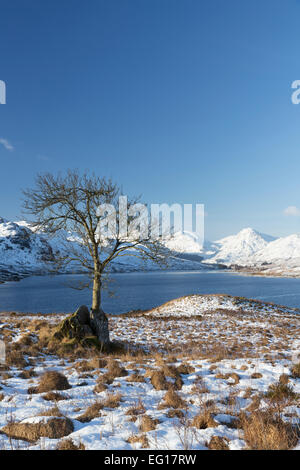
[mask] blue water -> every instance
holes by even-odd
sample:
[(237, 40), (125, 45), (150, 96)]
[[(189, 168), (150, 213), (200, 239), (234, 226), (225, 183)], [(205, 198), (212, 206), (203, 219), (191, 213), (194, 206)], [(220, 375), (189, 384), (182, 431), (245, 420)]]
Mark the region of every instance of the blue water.
[[(292, 307), (300, 307), (300, 279), (276, 278), (265, 278), (239, 275), (223, 272), (159, 272), (114, 274), (109, 288), (115, 292), (114, 298), (104, 292), (103, 301), (104, 310), (108, 313), (118, 314), (131, 310), (151, 308), (169, 300), (185, 295), (194, 294), (222, 293), (268, 301)], [(65, 312), (72, 312), (81, 304), (91, 305), (91, 290), (74, 290), (68, 286), (87, 280), (81, 275), (60, 275), (58, 276), (35, 276), (27, 278), (19, 282), (11, 282), (0, 285), (0, 311), (13, 311), (38, 313)]]

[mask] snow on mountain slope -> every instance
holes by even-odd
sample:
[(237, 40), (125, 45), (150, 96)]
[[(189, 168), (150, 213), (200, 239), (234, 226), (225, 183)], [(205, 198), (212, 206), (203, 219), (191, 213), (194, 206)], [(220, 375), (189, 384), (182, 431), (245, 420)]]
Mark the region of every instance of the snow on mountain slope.
[[(212, 243), (205, 241), (204, 246), (201, 245), (197, 236), (189, 232), (177, 233), (164, 240), (164, 244), (169, 250), (169, 264), (168, 269), (175, 270), (196, 270), (205, 269), (209, 266), (223, 265), (229, 267), (241, 266), (254, 272), (262, 271), (266, 275), (300, 275), (300, 233), (277, 239), (271, 236), (263, 234), (251, 228), (245, 228), (237, 234), (226, 237)], [(28, 223), (23, 221), (16, 223), (7, 221), (0, 218), (0, 281), (2, 273), (9, 267), (10, 271), (19, 274), (26, 272), (41, 270), (44, 266), (44, 261), (50, 259), (59, 251), (64, 251), (62, 241), (58, 236), (46, 240), (41, 233), (34, 232)], [(111, 270), (119, 272), (138, 271), (142, 269), (151, 270), (159, 269), (157, 265), (149, 260), (145, 265), (129, 251), (122, 258), (115, 260)], [(80, 240), (72, 234), (64, 233), (62, 238), (68, 238), (70, 242), (80, 247)]]
[(171, 236), (170, 236), (164, 240), (164, 245), (169, 249), (176, 252), (181, 253), (198, 253), (202, 252), (203, 248), (196, 234), (188, 232), (178, 232)]
[[(0, 218), (0, 282), (5, 280), (19, 278), (26, 274), (43, 272), (50, 268), (44, 262), (50, 260), (58, 253), (68, 252), (70, 245), (64, 241), (68, 240), (72, 245), (76, 244), (76, 250), (80, 250), (80, 239), (72, 233), (65, 232), (46, 239), (43, 234), (33, 229), (27, 221), (11, 222)], [(177, 234), (175, 245), (177, 249), (170, 247), (168, 270), (188, 270), (205, 269), (205, 266), (201, 264), (201, 257), (190, 258), (183, 253), (188, 252), (200, 252), (200, 246), (197, 242), (197, 237), (193, 238), (192, 234), (187, 235)], [(155, 263), (150, 260), (145, 264), (128, 250), (122, 257), (115, 260), (111, 266), (112, 271), (119, 272), (139, 271), (144, 269), (149, 270), (155, 270), (160, 269)], [(82, 267), (74, 263), (66, 269), (70, 272), (82, 272)], [(176, 256), (179, 249), (183, 256)]]
[(292, 234), (292, 235), (274, 240), (262, 249), (257, 252), (255, 256), (255, 261), (263, 263), (264, 262), (270, 263), (289, 262), (295, 262), (296, 260), (300, 260), (300, 234)]
[(0, 217), (0, 264), (2, 267), (12, 267), (20, 272), (27, 272), (31, 270), (42, 270), (45, 262), (51, 260), (53, 256), (53, 252), (51, 247), (47, 241), (40, 235), (34, 233), (28, 228), (6, 220)]
[(216, 252), (207, 262), (210, 263), (221, 263), (229, 266), (234, 264), (243, 265), (252, 265), (254, 261), (254, 257), (257, 252), (263, 249), (271, 242), (275, 240), (275, 238), (268, 235), (262, 234), (251, 228), (245, 228), (235, 235), (228, 236), (215, 242)]

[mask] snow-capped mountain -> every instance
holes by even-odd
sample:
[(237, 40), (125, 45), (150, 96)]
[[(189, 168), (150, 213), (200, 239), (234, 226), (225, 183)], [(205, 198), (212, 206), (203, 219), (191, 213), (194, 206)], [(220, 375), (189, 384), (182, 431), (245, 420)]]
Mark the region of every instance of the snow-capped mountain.
[(215, 250), (213, 254), (205, 253), (204, 260), (206, 264), (220, 264), (233, 269), (240, 268), (249, 269), (253, 272), (269, 275), (300, 276), (300, 234), (294, 234), (286, 237), (278, 238), (258, 232), (251, 228), (247, 228), (240, 231), (238, 234), (226, 237), (217, 241), (212, 245), (212, 249)]
[(267, 247), (269, 243), (275, 241), (275, 237), (260, 233), (251, 228), (245, 228), (235, 235), (232, 235), (216, 241), (212, 247), (216, 252), (206, 261), (209, 263), (220, 263), (226, 265), (226, 266), (237, 265), (245, 266), (252, 265), (255, 260), (255, 255), (260, 251)]
[(21, 226), (16, 223), (0, 218), (0, 281), (8, 277), (12, 277), (8, 274), (13, 273), (13, 277), (17, 278), (25, 274), (32, 272), (40, 272), (45, 271), (45, 263), (53, 259), (53, 251), (51, 246), (43, 236), (35, 233), (26, 226)]
[[(32, 228), (26, 221), (12, 222), (0, 218), (0, 282), (11, 279), (19, 279), (28, 274), (41, 274), (47, 272), (52, 265), (47, 262), (52, 260), (58, 252), (63, 252), (67, 249), (63, 239), (68, 239), (69, 242), (76, 244), (76, 249), (80, 249), (80, 240), (74, 234), (64, 233), (62, 238), (58, 236), (46, 239), (42, 234)], [(178, 234), (176, 249), (170, 246), (169, 260), (169, 264), (168, 268), (172, 270), (192, 270), (205, 269), (201, 257), (190, 257), (184, 252), (200, 252), (199, 244), (189, 236), (179, 236)], [(148, 261), (145, 266), (138, 258), (131, 256), (129, 252), (113, 262), (111, 267), (112, 271), (119, 272), (138, 271), (143, 269), (152, 270), (160, 269), (154, 262)], [(82, 272), (82, 267), (78, 265), (71, 265), (67, 270), (71, 272)], [(181, 253), (176, 253), (178, 248)]]
[[(203, 247), (195, 234), (187, 232), (177, 233), (165, 239), (164, 243), (169, 252), (169, 269), (176, 270), (198, 270), (225, 267), (233, 269), (248, 269), (268, 275), (274, 274), (279, 275), (300, 275), (300, 234), (296, 234), (276, 239), (276, 238), (259, 232), (251, 228), (245, 228), (238, 233), (221, 239), (211, 243), (206, 240)], [(9, 278), (19, 278), (26, 274), (46, 272), (47, 268), (46, 261), (51, 260), (62, 247), (61, 242), (58, 237), (47, 239), (41, 234), (32, 230), (29, 224), (23, 221), (17, 223), (8, 221), (0, 218), (0, 281)], [(152, 270), (159, 269), (155, 263), (148, 261), (145, 267), (138, 258), (125, 254), (122, 258), (116, 260), (112, 266), (112, 270), (117, 272), (136, 271), (143, 269)], [(72, 243), (80, 244), (78, 239), (71, 234), (66, 234)]]
[(269, 243), (262, 249), (257, 252), (255, 256), (255, 261), (265, 263), (294, 262), (300, 259), (300, 234), (295, 234), (285, 237), (279, 238)]
[(164, 240), (164, 245), (172, 251), (179, 253), (199, 253), (199, 254), (203, 252), (203, 247), (201, 244), (199, 239), (196, 234), (189, 232), (178, 232), (173, 235), (168, 237)]

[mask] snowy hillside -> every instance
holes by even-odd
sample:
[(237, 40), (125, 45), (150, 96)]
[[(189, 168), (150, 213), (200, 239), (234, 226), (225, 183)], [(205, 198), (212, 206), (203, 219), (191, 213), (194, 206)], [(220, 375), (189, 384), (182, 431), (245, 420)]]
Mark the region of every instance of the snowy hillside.
[[(259, 232), (251, 228), (245, 228), (238, 233), (221, 239), (211, 243), (206, 240), (203, 247), (195, 234), (187, 232), (177, 233), (165, 239), (164, 244), (169, 250), (169, 270), (192, 270), (211, 269), (224, 266), (233, 269), (249, 270), (253, 273), (268, 275), (300, 275), (300, 233), (281, 238), (276, 238)], [(56, 253), (62, 250), (62, 240), (57, 237), (46, 240), (40, 233), (32, 231), (29, 224), (23, 221), (17, 223), (4, 220), (0, 218), (0, 282), (8, 277), (13, 278), (33, 272), (42, 272), (46, 267), (44, 262), (50, 260)], [(112, 271), (119, 272), (138, 271), (144, 269), (153, 271), (161, 268), (149, 260), (145, 266), (138, 258), (132, 256), (129, 252), (112, 264)], [(71, 234), (67, 234), (68, 240), (79, 245), (79, 240)], [(80, 272), (80, 268), (76, 267), (75, 271)]]
[(28, 228), (24, 226), (20, 226), (14, 222), (10, 222), (4, 219), (0, 218), (0, 268), (1, 266), (0, 281), (5, 271), (15, 271), (14, 274), (26, 274), (32, 271), (37, 272), (45, 270), (45, 262), (50, 261), (53, 257), (53, 250), (49, 243), (40, 235), (34, 233)]
[(178, 232), (173, 235), (167, 238), (164, 243), (167, 248), (173, 251), (180, 253), (202, 253), (203, 248), (196, 234), (188, 232)]
[(229, 266), (235, 264), (245, 266), (254, 264), (254, 257), (256, 253), (264, 249), (271, 242), (275, 240), (275, 238), (258, 232), (251, 228), (245, 228), (238, 233), (219, 240), (215, 242), (216, 253), (206, 262), (213, 263), (221, 263)]
[[(56, 253), (66, 251), (66, 245), (63, 241), (64, 237), (70, 242), (76, 244), (76, 249), (80, 248), (80, 240), (72, 234), (64, 234), (63, 238), (56, 236), (46, 240), (44, 236), (31, 228), (30, 224), (25, 221), (15, 222), (11, 222), (0, 218), (0, 282), (12, 279), (17, 280), (28, 274), (47, 272), (50, 266), (44, 262), (52, 260)], [(200, 249), (200, 245), (191, 235), (179, 235), (175, 237), (174, 248), (172, 248), (172, 240), (167, 241), (170, 243), (169, 264), (168, 269), (175, 270), (192, 270), (205, 269), (205, 265), (201, 263), (202, 257), (193, 257), (185, 256), (185, 253), (199, 253)], [(129, 252), (112, 263), (112, 271), (119, 272), (137, 271), (145, 269), (148, 270), (156, 270), (160, 268), (154, 263), (149, 260), (145, 265), (138, 258), (134, 257)], [(69, 270), (80, 273), (83, 269), (79, 266), (69, 266)]]
[(257, 262), (270, 262), (291, 261), (300, 260), (300, 234), (294, 234), (289, 236), (277, 239), (273, 241), (266, 246), (261, 250), (257, 252), (255, 258)]

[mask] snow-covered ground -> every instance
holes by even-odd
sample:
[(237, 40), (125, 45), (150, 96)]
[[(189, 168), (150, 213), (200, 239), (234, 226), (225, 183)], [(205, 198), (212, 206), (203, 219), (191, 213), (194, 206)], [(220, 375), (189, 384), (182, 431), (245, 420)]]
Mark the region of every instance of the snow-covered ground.
[[(9, 366), (1, 367), (0, 392), (0, 430), (10, 422), (24, 424), (49, 421), (51, 414), (72, 420), (73, 430), (66, 438), (88, 449), (207, 449), (217, 436), (228, 449), (245, 449), (248, 445), (245, 422), (256, 412), (280, 413), (283, 423), (291, 423), (296, 427), (300, 422), (300, 379), (291, 375), (291, 369), (297, 360), (300, 349), (300, 311), (246, 299), (221, 295), (199, 296), (195, 295), (174, 300), (147, 312), (109, 317), (111, 339), (120, 345), (111, 357), (100, 353), (100, 364), (95, 363), (98, 353), (89, 356), (48, 352), (43, 343), (46, 328), (54, 328), (62, 315), (16, 315), (0, 314), (0, 331), (7, 344), (13, 345), (12, 354), (21, 353), (28, 363), (22, 366), (10, 359)], [(60, 371), (68, 380), (71, 388), (60, 391), (59, 401), (50, 400), (46, 393), (28, 393), (29, 388), (38, 386), (41, 374), (50, 370)], [(55, 449), (62, 439), (41, 438), (33, 442), (10, 439), (4, 432), (0, 437), (0, 448)], [(269, 389), (284, 379), (292, 393), (277, 400), (270, 398)], [(107, 380), (111, 359), (118, 362), (120, 370)], [(291, 446), (300, 450), (300, 441)], [(103, 388), (94, 388), (99, 382)]]

